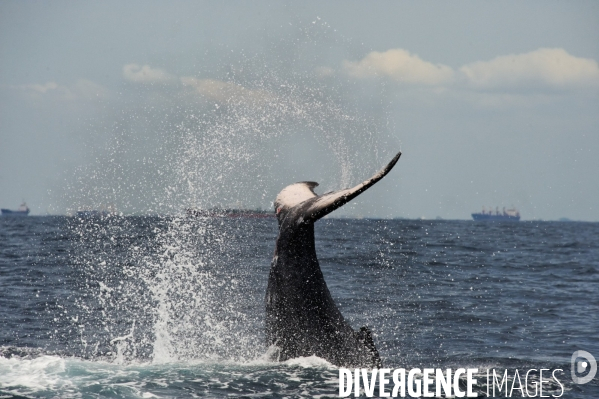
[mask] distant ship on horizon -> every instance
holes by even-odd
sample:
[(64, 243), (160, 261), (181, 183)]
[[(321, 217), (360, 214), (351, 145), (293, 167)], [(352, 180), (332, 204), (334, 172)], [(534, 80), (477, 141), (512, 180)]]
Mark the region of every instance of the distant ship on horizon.
[(257, 209), (245, 209), (227, 208), (223, 209), (219, 208), (206, 209), (192, 208), (188, 208), (184, 210), (188, 217), (216, 217), (239, 218), (274, 218), (275, 214), (274, 211)]
[(5, 216), (28, 216), (30, 210), (24, 201), (17, 210), (4, 209), (4, 208), (0, 210), (2, 215)]
[(74, 215), (80, 218), (101, 218), (118, 215), (115, 206), (111, 204), (107, 206), (101, 205), (99, 209), (88, 207), (80, 207)]
[(471, 214), (474, 221), (520, 221), (520, 214), (518, 210), (514, 208), (510, 209), (503, 208), (502, 212), (499, 211), (499, 207), (496, 207), (494, 212), (490, 207), (489, 211), (486, 211), (484, 206), (481, 213), (475, 213)]

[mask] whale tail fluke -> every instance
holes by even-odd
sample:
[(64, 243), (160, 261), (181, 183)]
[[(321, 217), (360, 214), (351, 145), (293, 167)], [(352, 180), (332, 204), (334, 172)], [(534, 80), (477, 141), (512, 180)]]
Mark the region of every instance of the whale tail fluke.
[(302, 207), (296, 216), (301, 217), (302, 221), (310, 222), (314, 222), (332, 212), (358, 196), (379, 181), (390, 172), (401, 156), (400, 151), (385, 167), (369, 179), (351, 188), (326, 193), (322, 195), (317, 195), (314, 190), (318, 183), (310, 181), (306, 181), (295, 183), (284, 188), (277, 196), (274, 202), (275, 212), (280, 223), (285, 219), (289, 210), (297, 206)]
[(371, 367), (379, 369), (382, 368), (382, 363), (380, 357), (373, 340), (371, 331), (366, 326), (360, 328), (359, 332), (356, 332), (356, 336), (360, 342), (368, 349), (372, 356), (371, 359)]
[(328, 193), (316, 197), (304, 211), (305, 215), (304, 220), (310, 220), (314, 222), (337, 209), (362, 193), (379, 181), (386, 175), (388, 174), (397, 162), (401, 155), (400, 151), (385, 167), (369, 179), (359, 184), (352, 188)]

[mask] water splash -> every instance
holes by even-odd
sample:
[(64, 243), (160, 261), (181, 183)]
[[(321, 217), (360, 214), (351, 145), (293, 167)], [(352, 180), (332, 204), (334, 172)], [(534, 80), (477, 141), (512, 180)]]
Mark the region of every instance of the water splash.
[[(323, 79), (312, 72), (270, 68), (259, 58), (247, 58), (236, 65), (236, 72), (217, 79), (181, 78), (182, 85), (169, 91), (153, 92), (154, 96), (130, 107), (130, 114), (122, 112), (104, 133), (105, 141), (89, 164), (79, 170), (68, 192), (72, 209), (109, 202), (126, 213), (159, 214), (155, 217), (133, 218), (108, 217), (101, 220), (74, 219), (70, 226), (80, 249), (73, 255), (74, 273), (84, 273), (87, 283), (75, 300), (79, 309), (71, 324), (79, 332), (81, 352), (90, 357), (105, 356), (124, 362), (140, 358), (159, 363), (193, 359), (251, 360), (264, 354), (261, 297), (265, 287), (248, 287), (245, 265), (230, 267), (239, 257), (240, 235), (247, 234), (218, 218), (189, 218), (183, 210), (236, 207), (270, 208), (272, 199), (284, 185), (316, 175), (321, 177), (325, 190), (339, 189), (355, 183), (358, 170), (367, 169), (372, 173), (379, 165), (380, 135), (386, 131), (386, 121), (376, 119), (345, 100), (342, 79)], [(126, 236), (134, 223), (153, 223), (153, 235), (141, 240)], [(94, 308), (101, 308), (99, 321), (92, 316)], [(162, 108), (155, 107), (156, 97), (162, 96)], [(312, 160), (318, 156), (318, 167)]]

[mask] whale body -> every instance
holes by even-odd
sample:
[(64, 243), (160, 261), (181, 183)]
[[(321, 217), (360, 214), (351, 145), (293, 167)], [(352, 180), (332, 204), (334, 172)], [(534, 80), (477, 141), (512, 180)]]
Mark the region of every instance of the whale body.
[(314, 228), (315, 222), (365, 191), (385, 176), (394, 166), (402, 153), (398, 153), (388, 165), (371, 178), (352, 188), (318, 195), (313, 190), (319, 184), (314, 182), (299, 182), (286, 187), (279, 193), (274, 203), (279, 225), (279, 230), (265, 298), (266, 310), (266, 344), (274, 349), (278, 360), (283, 361), (288, 359), (316, 355), (338, 366), (349, 367), (381, 367), (381, 361), (370, 331), (366, 326), (355, 332), (338, 309), (329, 291), (320, 268), (315, 249)]

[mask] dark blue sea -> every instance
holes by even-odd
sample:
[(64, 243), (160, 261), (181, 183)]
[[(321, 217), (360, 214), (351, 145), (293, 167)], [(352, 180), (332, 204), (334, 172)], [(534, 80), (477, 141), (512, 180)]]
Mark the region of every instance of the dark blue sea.
[[(145, 217), (92, 218), (60, 217), (0, 218), (0, 398), (55, 398), (338, 397), (339, 369), (316, 356), (279, 363), (272, 361), (264, 341), (264, 297), (277, 229), (276, 219)], [(316, 224), (317, 252), (327, 284), (342, 313), (354, 328), (369, 326), (386, 368), (478, 368), (478, 395), (485, 398), (487, 369), (524, 373), (531, 369), (556, 369), (562, 388), (553, 381), (544, 385), (543, 395), (567, 398), (599, 398), (599, 375), (585, 385), (574, 384), (571, 374), (572, 352), (583, 349), (599, 360), (599, 223), (555, 222), (493, 223), (462, 221), (323, 219)], [(539, 381), (532, 378), (526, 382), (531, 394)], [(523, 397), (517, 389), (511, 397)]]

